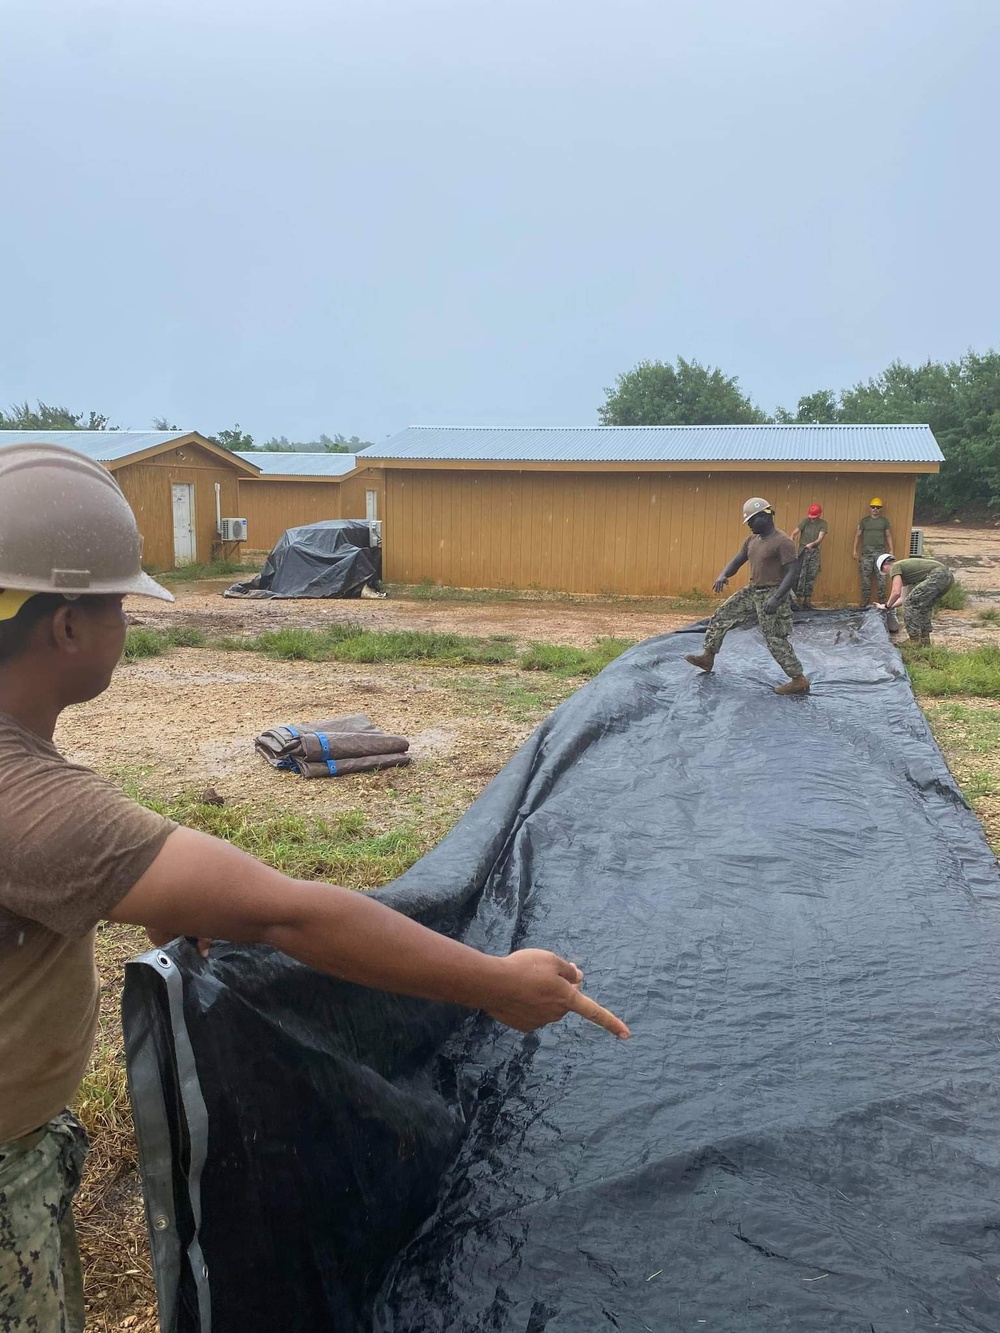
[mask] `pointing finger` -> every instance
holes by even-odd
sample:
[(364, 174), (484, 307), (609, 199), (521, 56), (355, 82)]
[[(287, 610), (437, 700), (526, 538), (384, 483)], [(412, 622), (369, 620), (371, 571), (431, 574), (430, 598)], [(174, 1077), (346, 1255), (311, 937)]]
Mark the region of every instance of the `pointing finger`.
[(584, 994), (580, 993), (571, 1000), (570, 1009), (590, 1021), (607, 1030), (620, 1039), (628, 1039), (631, 1035), (630, 1031), (626, 1025), (612, 1013)]

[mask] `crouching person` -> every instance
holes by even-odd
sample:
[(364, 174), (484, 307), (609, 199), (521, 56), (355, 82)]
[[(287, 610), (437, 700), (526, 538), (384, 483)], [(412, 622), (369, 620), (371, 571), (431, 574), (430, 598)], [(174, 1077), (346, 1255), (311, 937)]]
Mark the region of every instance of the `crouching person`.
[(775, 693), (783, 695), (806, 694), (810, 687), (801, 663), (789, 641), (792, 625), (790, 594), (799, 572), (794, 545), (788, 535), (775, 527), (773, 509), (765, 499), (753, 497), (743, 505), (743, 520), (752, 533), (714, 583), (714, 590), (721, 593), (731, 577), (749, 561), (751, 574), (749, 585), (726, 599), (714, 614), (705, 633), (704, 652), (699, 655), (686, 655), (687, 661), (705, 671), (711, 671), (726, 634), (733, 628), (758, 625), (768, 649), (789, 678), (785, 684), (775, 688)]
[(954, 582), (954, 576), (946, 566), (931, 558), (911, 557), (898, 560), (889, 553), (878, 556), (877, 568), (880, 576), (891, 578), (891, 587), (885, 603), (878, 605), (893, 617), (895, 608), (903, 598), (903, 588), (908, 589), (902, 612), (903, 622), (911, 641), (923, 646), (929, 646), (933, 607), (947, 592)]

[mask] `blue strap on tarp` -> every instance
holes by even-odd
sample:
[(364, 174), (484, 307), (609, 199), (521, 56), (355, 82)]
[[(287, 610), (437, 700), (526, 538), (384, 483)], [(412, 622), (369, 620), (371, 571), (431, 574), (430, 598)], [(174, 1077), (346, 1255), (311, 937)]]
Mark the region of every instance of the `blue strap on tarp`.
[(316, 733), (330, 774), (335, 775), (337, 771), (336, 762), (330, 758), (330, 751), (328, 739), (326, 735), (322, 733)]

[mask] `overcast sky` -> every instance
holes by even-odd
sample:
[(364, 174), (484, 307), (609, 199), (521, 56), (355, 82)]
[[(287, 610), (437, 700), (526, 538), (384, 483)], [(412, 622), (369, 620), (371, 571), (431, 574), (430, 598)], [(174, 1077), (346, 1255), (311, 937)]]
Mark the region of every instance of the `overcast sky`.
[(980, 0), (0, 0), (3, 192), (0, 405), (27, 398), (108, 412), (121, 427), (151, 428), (154, 415), (210, 433), (238, 421), (257, 437), (313, 438), (321, 431), (380, 439), (408, 424), (594, 424), (604, 387), (642, 358), (692, 357), (724, 368), (767, 410), (820, 387), (840, 388), (899, 359), (949, 358), (1000, 343), (998, 124), (1000, 4)]

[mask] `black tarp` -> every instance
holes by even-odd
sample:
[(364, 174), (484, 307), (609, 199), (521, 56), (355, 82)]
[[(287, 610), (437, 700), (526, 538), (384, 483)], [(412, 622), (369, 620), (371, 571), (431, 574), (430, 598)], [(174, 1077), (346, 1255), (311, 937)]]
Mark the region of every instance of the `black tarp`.
[(219, 944), (206, 963), (184, 942), (128, 966), (124, 1019), (154, 1247), (167, 1330), (428, 1333), (561, 1333), (774, 1330), (892, 1333), (1000, 1329), (1000, 886), (996, 862), (936, 746), (878, 614), (821, 613), (796, 626), (795, 641), (814, 684), (808, 698), (776, 698), (770, 688), (783, 678), (755, 632), (733, 631), (710, 676), (682, 661), (701, 638), (683, 632), (640, 644), (555, 710), (443, 842), (380, 897), (434, 926), (497, 953), (525, 945), (551, 946), (582, 964), (588, 990), (631, 1024), (626, 1044), (575, 1018), (525, 1037), (487, 1019), (340, 984), (265, 950)]
[(223, 595), (230, 597), (285, 598), (358, 598), (366, 584), (376, 589), (381, 579), (381, 546), (372, 544), (371, 522), (361, 520), (327, 520), (286, 530), (270, 552), (260, 573), (250, 580), (232, 585)]

